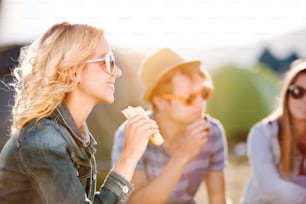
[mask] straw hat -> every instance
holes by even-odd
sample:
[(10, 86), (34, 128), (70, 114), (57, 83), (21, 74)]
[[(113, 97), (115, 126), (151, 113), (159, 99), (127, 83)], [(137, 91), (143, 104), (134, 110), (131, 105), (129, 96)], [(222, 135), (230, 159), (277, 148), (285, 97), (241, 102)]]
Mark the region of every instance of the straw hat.
[(140, 76), (145, 88), (143, 99), (148, 102), (150, 101), (152, 92), (158, 83), (165, 74), (172, 70), (176, 68), (183, 67), (190, 67), (190, 69), (195, 68), (200, 69), (201, 67), (201, 62), (199, 61), (187, 61), (184, 59), (182, 57), (172, 50), (168, 48), (163, 48), (156, 53), (152, 55), (145, 59), (141, 66), (140, 71)]

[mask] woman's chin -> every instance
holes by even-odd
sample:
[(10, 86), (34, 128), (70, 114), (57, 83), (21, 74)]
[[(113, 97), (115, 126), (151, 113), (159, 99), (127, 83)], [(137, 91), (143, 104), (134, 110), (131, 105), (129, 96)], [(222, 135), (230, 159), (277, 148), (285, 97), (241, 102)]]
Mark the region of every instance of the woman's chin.
[(112, 104), (114, 103), (114, 97), (112, 98), (107, 101), (107, 103)]
[(99, 100), (100, 103), (105, 103), (110, 104), (114, 103), (114, 96), (107, 96), (109, 97), (104, 97)]

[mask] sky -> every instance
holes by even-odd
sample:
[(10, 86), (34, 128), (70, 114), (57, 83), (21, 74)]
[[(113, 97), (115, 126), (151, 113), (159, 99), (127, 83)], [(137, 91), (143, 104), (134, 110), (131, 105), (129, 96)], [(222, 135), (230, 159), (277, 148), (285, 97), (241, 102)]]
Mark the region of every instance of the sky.
[(303, 28), (306, 24), (306, 0), (176, 0), (61, 0), (3, 0), (0, 16), (0, 45), (26, 42), (37, 38), (53, 24), (62, 21), (69, 21), (73, 23), (85, 23), (99, 27), (106, 31), (106, 35), (110, 42), (120, 47), (145, 48), (155, 48), (167, 46), (175, 48), (198, 48), (207, 49), (219, 47), (239, 45), (258, 41)]

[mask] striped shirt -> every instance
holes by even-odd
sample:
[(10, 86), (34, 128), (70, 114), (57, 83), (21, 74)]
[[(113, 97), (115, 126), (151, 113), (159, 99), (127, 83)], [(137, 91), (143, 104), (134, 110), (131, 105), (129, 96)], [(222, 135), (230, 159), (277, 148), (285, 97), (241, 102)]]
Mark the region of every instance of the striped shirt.
[[(208, 120), (211, 124), (211, 128), (208, 137), (208, 142), (204, 145), (200, 152), (186, 167), (180, 179), (171, 194), (168, 203), (186, 203), (190, 204), (195, 203), (194, 196), (205, 177), (208, 171), (222, 171), (226, 165), (227, 159), (227, 145), (223, 127), (219, 121), (209, 116)], [(163, 145), (155, 146), (149, 144), (143, 156), (138, 163), (136, 169), (140, 170), (144, 169), (150, 182), (151, 181), (160, 174), (164, 166), (166, 165), (170, 158), (169, 154), (164, 150)], [(112, 166), (119, 159), (124, 143), (124, 128), (125, 122), (118, 129), (115, 134), (112, 152)]]

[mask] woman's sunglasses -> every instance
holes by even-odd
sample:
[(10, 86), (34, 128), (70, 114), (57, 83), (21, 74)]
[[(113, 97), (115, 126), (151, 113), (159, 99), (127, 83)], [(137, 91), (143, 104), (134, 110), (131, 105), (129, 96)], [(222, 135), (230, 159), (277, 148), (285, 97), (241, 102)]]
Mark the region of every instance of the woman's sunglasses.
[(94, 63), (105, 62), (106, 71), (105, 69), (105, 71), (110, 74), (113, 74), (115, 70), (115, 57), (113, 53), (111, 52), (109, 52), (105, 54), (105, 57), (101, 58), (99, 58), (87, 60), (87, 63)]
[(210, 98), (212, 92), (212, 88), (210, 87), (204, 87), (199, 90), (190, 94), (187, 96), (178, 95), (170, 94), (165, 94), (161, 95), (163, 98), (168, 99), (173, 99), (182, 101), (184, 105), (188, 106), (192, 105), (195, 100), (200, 96), (202, 99), (207, 100)]
[(306, 90), (302, 87), (297, 85), (291, 85), (290, 87), (289, 85), (288, 91), (291, 97), (295, 99), (300, 99), (304, 97), (305, 93)]

